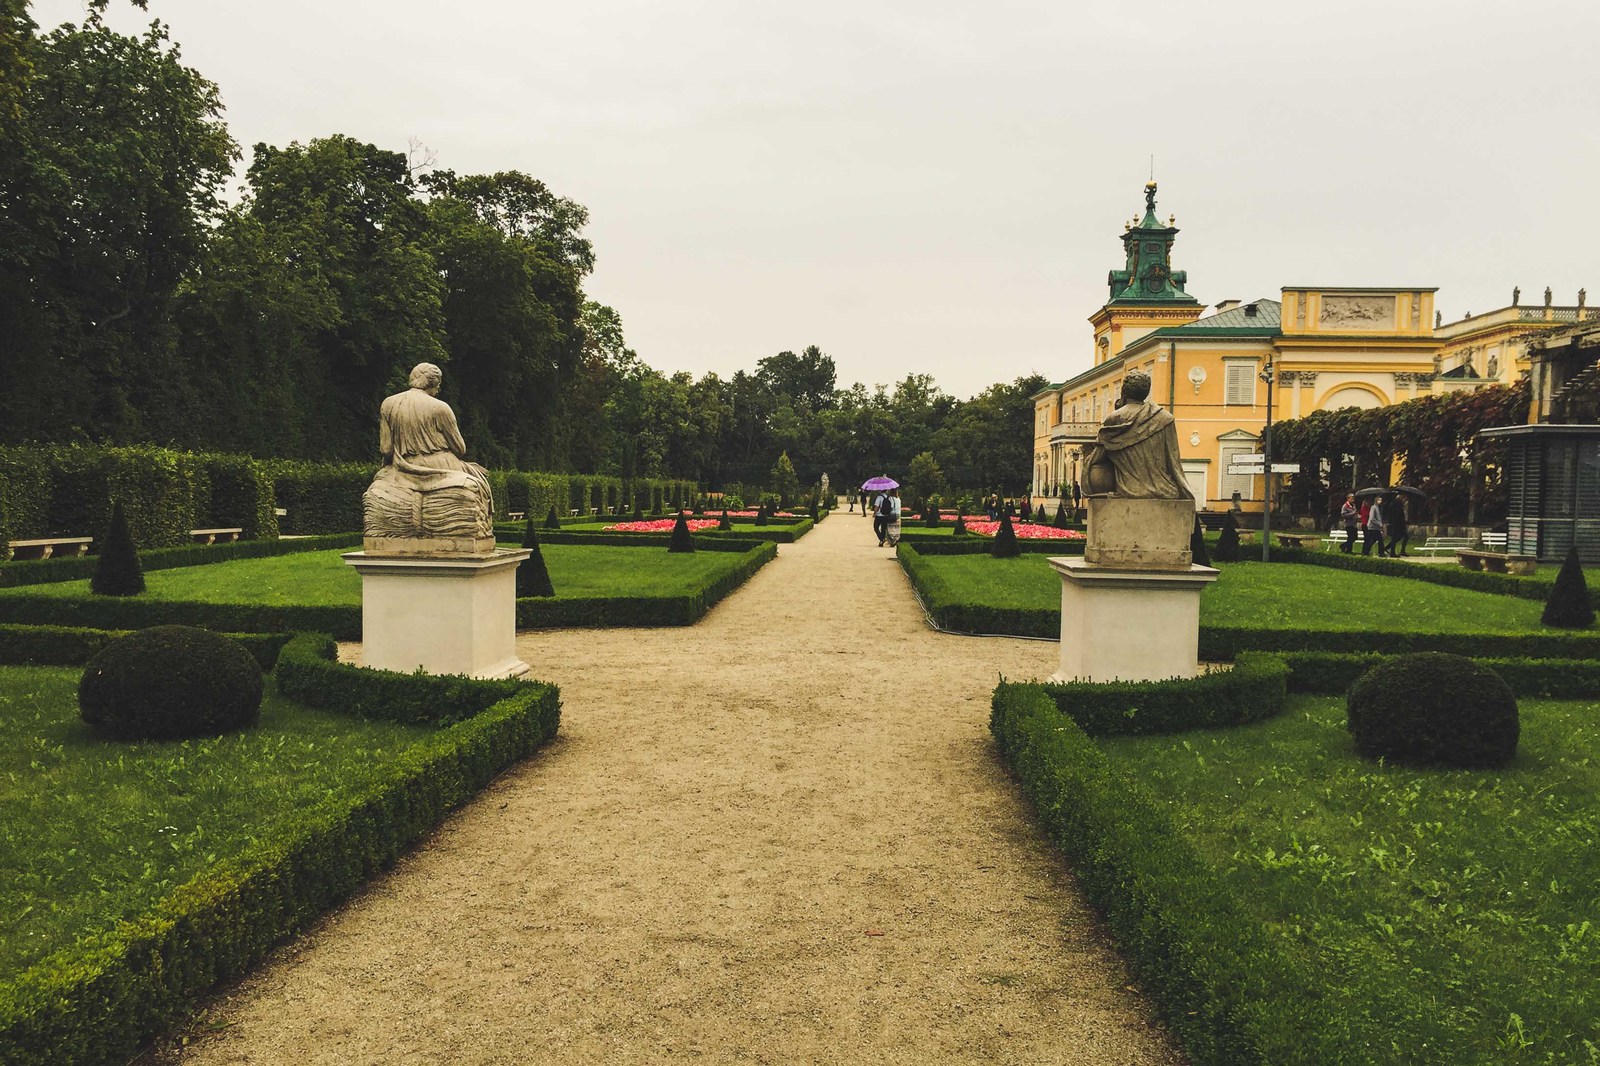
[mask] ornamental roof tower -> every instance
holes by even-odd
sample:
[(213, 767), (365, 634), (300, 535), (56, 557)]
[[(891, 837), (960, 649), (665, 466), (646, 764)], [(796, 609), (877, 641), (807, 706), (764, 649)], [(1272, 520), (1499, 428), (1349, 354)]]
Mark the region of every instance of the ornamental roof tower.
[(1146, 210), (1142, 220), (1128, 228), (1122, 237), (1126, 258), (1125, 269), (1111, 271), (1107, 277), (1110, 291), (1108, 304), (1182, 304), (1197, 305), (1198, 301), (1183, 290), (1187, 280), (1186, 271), (1172, 271), (1170, 259), (1171, 249), (1178, 229), (1171, 225), (1163, 226), (1156, 215), (1155, 200), (1158, 185), (1152, 179), (1145, 187)]

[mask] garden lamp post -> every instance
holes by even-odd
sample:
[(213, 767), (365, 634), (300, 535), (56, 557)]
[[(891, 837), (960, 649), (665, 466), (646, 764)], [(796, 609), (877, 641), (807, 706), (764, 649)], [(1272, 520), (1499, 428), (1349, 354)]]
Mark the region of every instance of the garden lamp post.
[(1272, 453), (1271, 442), (1273, 403), (1273, 389), (1275, 378), (1275, 369), (1270, 354), (1259, 376), (1266, 384), (1266, 418), (1263, 436), (1263, 455), (1264, 507), (1262, 525), (1262, 562), (1269, 562), (1269, 553), (1272, 495)]

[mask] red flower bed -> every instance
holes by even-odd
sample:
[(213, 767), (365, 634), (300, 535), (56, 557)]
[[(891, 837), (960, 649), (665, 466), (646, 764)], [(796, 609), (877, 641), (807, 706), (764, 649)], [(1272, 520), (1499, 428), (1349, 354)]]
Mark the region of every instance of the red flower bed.
[[(730, 518), (753, 518), (757, 517), (758, 512), (754, 510), (727, 511)], [(786, 511), (778, 512), (768, 517), (798, 518), (803, 516)], [(709, 511), (706, 513), (715, 513), (720, 517), (722, 511)]]
[[(1085, 534), (1081, 531), (1031, 523), (1013, 522), (1013, 528), (1016, 536), (1020, 539), (1065, 539), (1078, 540), (1085, 539)], [(964, 522), (969, 532), (985, 536), (994, 536), (1001, 524), (997, 521), (969, 518)]]
[[(656, 533), (671, 532), (677, 520), (673, 518), (619, 523), (604, 527), (604, 532), (629, 532)], [(716, 528), (720, 522), (716, 519), (687, 519), (686, 524), (691, 532), (701, 531)]]

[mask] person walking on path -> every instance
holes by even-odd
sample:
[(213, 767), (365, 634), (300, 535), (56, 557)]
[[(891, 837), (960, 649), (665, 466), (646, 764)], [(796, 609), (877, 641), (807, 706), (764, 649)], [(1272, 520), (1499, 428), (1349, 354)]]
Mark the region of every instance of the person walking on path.
[(1388, 555), (1392, 558), (1402, 555), (1409, 542), (1409, 534), (1408, 523), (1403, 504), (1398, 494), (1389, 496), (1385, 503), (1389, 541), (1387, 548)]
[(885, 514), (890, 497), (888, 491), (884, 491), (875, 498), (873, 505), (873, 527), (879, 546), (883, 546), (887, 533), (888, 520)]
[(1385, 554), (1384, 543), (1385, 527), (1382, 503), (1375, 499), (1369, 507), (1366, 515), (1364, 528), (1365, 532), (1362, 555), (1369, 556), (1372, 548), (1376, 544), (1378, 557), (1382, 558)]
[(1356, 504), (1356, 496), (1351, 492), (1346, 497), (1340, 512), (1339, 521), (1345, 533), (1345, 539), (1341, 550), (1346, 554), (1352, 554), (1358, 530), (1359, 510)]
[(897, 546), (901, 533), (901, 503), (899, 497), (899, 489), (888, 491), (885, 498), (885, 519), (884, 536), (880, 540), (880, 544), (886, 544), (892, 548)]

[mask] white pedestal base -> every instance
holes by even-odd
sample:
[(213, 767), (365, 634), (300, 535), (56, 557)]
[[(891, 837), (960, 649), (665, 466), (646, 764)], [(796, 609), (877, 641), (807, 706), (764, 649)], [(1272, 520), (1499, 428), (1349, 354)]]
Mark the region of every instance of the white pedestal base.
[(1194, 677), (1198, 672), (1198, 621), (1201, 590), (1219, 577), (1217, 569), (1192, 565), (1186, 570), (1139, 570), (1094, 565), (1073, 556), (1048, 560), (1062, 580), (1061, 627), (1059, 670), (1049, 680), (1060, 682), (1071, 681), (1155, 680)]
[(516, 656), (515, 574), (517, 565), (531, 555), (530, 551), (502, 549), (487, 557), (392, 556), (353, 552), (341, 557), (362, 576), (363, 664), (369, 667), (410, 673), (420, 669), (431, 674), (463, 674), (484, 679), (523, 676), (530, 668)]

